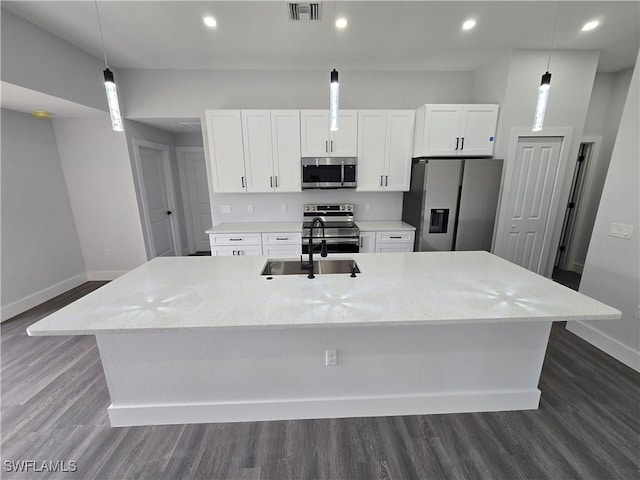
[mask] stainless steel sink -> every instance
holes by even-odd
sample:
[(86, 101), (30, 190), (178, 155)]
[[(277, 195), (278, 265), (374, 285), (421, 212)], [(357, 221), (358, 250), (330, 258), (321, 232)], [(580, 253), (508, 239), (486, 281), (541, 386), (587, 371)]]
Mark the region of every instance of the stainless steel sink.
[[(275, 276), (276, 275), (308, 275), (308, 270), (301, 268), (301, 261), (298, 259), (269, 259), (261, 271), (261, 275)], [(323, 259), (321, 260), (314, 260), (314, 273), (318, 275), (333, 274), (351, 274), (355, 267), (355, 273), (361, 273), (354, 259)]]

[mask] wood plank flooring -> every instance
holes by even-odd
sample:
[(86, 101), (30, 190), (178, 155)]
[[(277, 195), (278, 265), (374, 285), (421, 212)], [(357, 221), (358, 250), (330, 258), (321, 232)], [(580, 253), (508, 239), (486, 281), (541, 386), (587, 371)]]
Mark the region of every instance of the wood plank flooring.
[[(640, 479), (640, 375), (565, 330), (562, 325), (554, 325), (541, 378), (542, 400), (538, 411), (393, 417), (110, 428), (105, 410), (110, 402), (94, 337), (28, 337), (24, 331), (30, 324), (100, 286), (98, 282), (90, 282), (6, 322), (1, 325), (1, 466), (3, 479), (171, 479), (489, 479), (493, 480), (538, 479)], [(42, 470), (42, 462), (77, 462), (76, 472), (8, 472), (7, 463), (31, 460)]]

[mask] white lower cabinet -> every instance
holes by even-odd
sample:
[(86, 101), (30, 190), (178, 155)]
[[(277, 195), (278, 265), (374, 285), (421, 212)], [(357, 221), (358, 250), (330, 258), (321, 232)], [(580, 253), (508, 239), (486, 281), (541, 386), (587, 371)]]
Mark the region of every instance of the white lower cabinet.
[(296, 256), (302, 254), (302, 249), (301, 244), (302, 240), (300, 232), (281, 232), (279, 233), (262, 233), (262, 241), (263, 255), (282, 256)]
[(225, 234), (209, 234), (210, 239), (211, 251), (212, 256), (230, 256), (253, 255), (262, 255), (262, 241), (260, 233), (229, 233)]
[(379, 253), (402, 252), (413, 252), (414, 248), (414, 244), (415, 232), (411, 231), (406, 231), (392, 232), (386, 231), (384, 232), (377, 232), (375, 240), (375, 252)]
[(374, 253), (375, 251), (376, 236), (376, 232), (370, 231), (360, 231), (359, 252), (362, 253)]

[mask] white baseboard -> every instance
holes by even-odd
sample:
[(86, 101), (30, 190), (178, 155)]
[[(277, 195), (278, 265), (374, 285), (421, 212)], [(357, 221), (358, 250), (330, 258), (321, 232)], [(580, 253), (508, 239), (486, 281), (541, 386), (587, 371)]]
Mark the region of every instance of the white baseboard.
[(78, 286), (87, 281), (87, 275), (82, 273), (62, 281), (32, 294), (10, 303), (1, 307), (0, 322), (3, 322), (48, 300), (69, 290)]
[(123, 271), (87, 271), (87, 277), (88, 281), (108, 281), (113, 280), (123, 275), (128, 272), (125, 270)]
[(583, 273), (584, 265), (584, 264), (579, 263), (575, 262), (571, 262), (569, 269), (571, 271), (581, 274)]
[(112, 405), (107, 409), (112, 427), (150, 425), (238, 422), (298, 419), (340, 418), (478, 412), (520, 410), (530, 410), (539, 408), (540, 390), (531, 390), (492, 392), (468, 392), (430, 395), (313, 399), (308, 400), (252, 401), (227, 402), (223, 403), (177, 404)]
[(579, 321), (572, 321), (567, 322), (566, 329), (633, 369), (640, 372), (640, 352), (634, 350), (615, 339), (605, 334), (591, 326)]

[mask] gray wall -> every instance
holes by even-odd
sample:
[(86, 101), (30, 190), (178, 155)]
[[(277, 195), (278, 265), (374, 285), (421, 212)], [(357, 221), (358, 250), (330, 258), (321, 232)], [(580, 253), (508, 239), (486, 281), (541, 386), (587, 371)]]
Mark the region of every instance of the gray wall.
[[(622, 311), (622, 319), (617, 321), (583, 322), (569, 323), (568, 328), (613, 356), (640, 371), (640, 322), (638, 318), (640, 306), (640, 235), (640, 146), (637, 138), (640, 127), (640, 54), (631, 82), (609, 168), (586, 260), (580, 288), (581, 292), (617, 308)], [(608, 236), (611, 222), (633, 225), (632, 236), (630, 240)]]
[(1, 113), (1, 193), (1, 250), (2, 318), (5, 319), (79, 284), (86, 280), (84, 263), (77, 231), (74, 221), (51, 121), (44, 119), (37, 119), (30, 115), (3, 109)]

